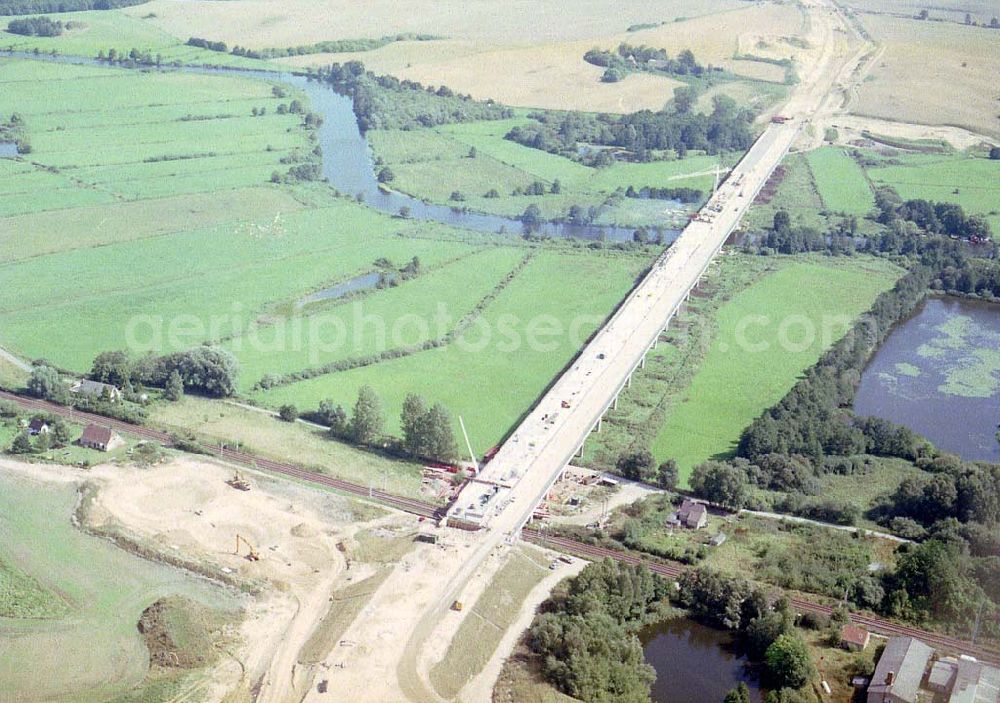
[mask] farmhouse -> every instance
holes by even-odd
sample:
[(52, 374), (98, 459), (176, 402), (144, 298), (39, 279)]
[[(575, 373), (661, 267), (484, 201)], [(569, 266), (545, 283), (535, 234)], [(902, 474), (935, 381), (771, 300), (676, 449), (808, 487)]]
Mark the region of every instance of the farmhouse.
[(47, 422), (41, 418), (33, 418), (28, 425), (28, 433), (33, 436), (49, 434), (50, 428)]
[(933, 652), (932, 648), (920, 641), (911, 637), (892, 637), (888, 642), (875, 670), (867, 694), (867, 703), (915, 703), (924, 674)]
[(671, 526), (681, 526), (691, 529), (699, 529), (704, 528), (707, 524), (707, 509), (705, 504), (685, 499), (679, 509), (668, 518), (667, 524)]
[(82, 379), (75, 382), (70, 388), (70, 392), (76, 394), (90, 398), (104, 398), (116, 402), (121, 400), (122, 396), (121, 390), (112, 385), (86, 379)]
[(93, 424), (89, 424), (85, 429), (78, 442), (81, 446), (107, 452), (124, 445), (124, 439), (110, 428)]

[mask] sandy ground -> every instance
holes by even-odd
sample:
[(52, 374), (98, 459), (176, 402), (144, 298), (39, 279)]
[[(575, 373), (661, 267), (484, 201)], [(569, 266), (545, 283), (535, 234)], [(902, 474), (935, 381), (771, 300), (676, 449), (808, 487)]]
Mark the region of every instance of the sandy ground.
[[(367, 703), (395, 703), (404, 699), (397, 672), (401, 664), (409, 655), (406, 645), (411, 632), (416, 628), (425, 609), (440, 597), (442, 578), (456, 569), (466, 559), (474, 539), (471, 534), (448, 530), (439, 545), (420, 545), (407, 555), (372, 597), (369, 603), (344, 634), (342, 640), (347, 645), (336, 647), (322, 664), (315, 683), (305, 696), (304, 701), (329, 702), (353, 699)], [(318, 683), (327, 680), (327, 693), (320, 693)], [(415, 671), (415, 666), (403, 666), (406, 671)], [(429, 693), (428, 701), (439, 700)], [(459, 614), (448, 611), (457, 620)]]
[[(464, 703), (489, 703), (492, 699), (492, 693), (505, 661), (511, 654), (520, 638), (531, 624), (539, 606), (546, 600), (556, 585), (564, 579), (578, 574), (588, 562), (576, 558), (573, 563), (568, 565), (560, 562), (558, 568), (534, 587), (522, 604), (516, 618), (504, 634), (493, 655), (481, 672), (460, 691), (458, 699)], [(554, 560), (558, 555), (553, 552), (551, 556)]]
[(954, 125), (1000, 140), (1000, 120), (997, 113), (997, 71), (1000, 66), (1000, 38), (995, 30), (943, 22), (926, 22), (887, 16), (861, 15), (862, 21), (876, 42), (885, 47), (885, 51), (873, 68), (869, 79), (860, 86), (859, 96), (851, 111), (857, 114), (888, 120), (933, 125)]
[(1000, 144), (1000, 140), (987, 138), (982, 135), (957, 127), (919, 125), (854, 115), (841, 115), (831, 119), (831, 125), (839, 130), (838, 142), (845, 144), (857, 139), (864, 139), (862, 132), (867, 131), (875, 134), (911, 140), (944, 140), (957, 149), (964, 149), (978, 145), (986, 141)]

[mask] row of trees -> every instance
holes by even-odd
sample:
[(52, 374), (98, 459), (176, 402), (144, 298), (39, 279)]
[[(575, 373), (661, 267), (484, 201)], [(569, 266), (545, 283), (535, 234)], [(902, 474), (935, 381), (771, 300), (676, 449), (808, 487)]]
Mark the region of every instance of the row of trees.
[(50, 18), (45, 16), (39, 16), (15, 20), (11, 20), (8, 24), (7, 31), (11, 33), (27, 36), (52, 37), (61, 35), (66, 25), (61, 21), (54, 21)]
[[(440, 402), (429, 406), (423, 398), (414, 394), (408, 394), (404, 400), (400, 421), (403, 436), (400, 441), (386, 436), (384, 406), (378, 394), (367, 384), (359, 389), (358, 396), (350, 416), (342, 406), (330, 400), (321, 401), (318, 411), (310, 414), (309, 418), (327, 426), (332, 437), (364, 446), (375, 446), (398, 451), (414, 458), (445, 462), (452, 462), (458, 454), (454, 437), (453, 420), (448, 410)], [(282, 418), (287, 420), (294, 419), (298, 414), (293, 406), (284, 406), (281, 412)]]
[[(578, 113), (531, 113), (534, 122), (511, 129), (505, 137), (520, 144), (577, 160), (584, 160), (577, 149), (580, 143), (616, 147), (626, 150), (632, 160), (651, 161), (653, 150), (673, 150), (682, 157), (690, 150), (704, 150), (712, 154), (728, 150), (746, 150), (754, 140), (751, 124), (754, 116), (751, 111), (737, 108), (735, 101), (727, 96), (714, 96), (713, 109), (709, 114), (693, 112), (697, 91), (686, 86), (676, 90), (673, 109), (656, 112), (646, 110), (626, 115), (593, 115)], [(600, 150), (599, 155), (609, 156), (608, 150)]]
[(513, 111), (490, 100), (477, 102), (471, 96), (458, 94), (445, 86), (436, 88), (413, 81), (399, 79), (392, 76), (378, 76), (366, 70), (360, 61), (350, 61), (343, 64), (337, 63), (310, 73), (312, 78), (329, 83), (338, 91), (352, 98), (354, 111), (361, 132), (371, 129), (413, 129), (457, 122), (503, 119), (513, 117)]
[(898, 221), (911, 223), (923, 232), (985, 242), (990, 240), (990, 226), (985, 216), (977, 214), (967, 215), (961, 206), (953, 203), (928, 201), (924, 199), (912, 199), (904, 201), (891, 187), (883, 186), (876, 190), (877, 221), (889, 227)]
[(56, 13), (95, 10), (108, 10), (142, 4), (148, 0), (0, 0), (0, 15), (21, 15), (45, 13)]
[(151, 354), (135, 357), (126, 351), (104, 351), (95, 358), (89, 375), (91, 379), (126, 389), (144, 386), (171, 387), (177, 392), (179, 380), (182, 389), (214, 397), (228, 397), (236, 394), (238, 386), (239, 367), (234, 357), (226, 349), (210, 346), (201, 346), (188, 350), (159, 356)]
[(633, 69), (649, 70), (676, 76), (701, 76), (709, 70), (697, 61), (692, 51), (688, 49), (681, 51), (675, 58), (671, 58), (664, 49), (641, 45), (637, 46), (621, 43), (614, 51), (591, 49), (584, 54), (584, 60), (594, 65), (625, 73)]

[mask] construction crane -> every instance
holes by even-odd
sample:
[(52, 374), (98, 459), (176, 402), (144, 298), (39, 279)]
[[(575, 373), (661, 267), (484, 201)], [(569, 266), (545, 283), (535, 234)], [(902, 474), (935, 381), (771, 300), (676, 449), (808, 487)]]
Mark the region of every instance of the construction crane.
[(246, 546), (247, 550), (248, 550), (245, 558), (249, 561), (255, 562), (260, 560), (259, 552), (256, 549), (246, 538), (237, 533), (236, 536), (236, 547), (235, 552), (238, 556), (240, 553), (240, 547), (241, 543)]
[(231, 479), (225, 482), (232, 487), (244, 491), (249, 491), (251, 488), (249, 481), (238, 471), (236, 471)]

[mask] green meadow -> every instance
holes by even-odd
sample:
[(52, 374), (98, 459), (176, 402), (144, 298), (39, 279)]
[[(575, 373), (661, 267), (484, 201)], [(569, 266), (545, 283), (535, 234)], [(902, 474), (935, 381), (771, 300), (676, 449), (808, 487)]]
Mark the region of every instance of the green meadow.
[[(633, 185), (637, 190), (645, 186), (698, 188), (707, 194), (713, 188), (715, 164), (729, 165), (734, 157), (693, 154), (683, 159), (642, 163), (619, 162), (605, 168), (592, 168), (558, 155), (527, 147), (505, 139), (504, 135), (513, 127), (526, 122), (522, 117), (505, 120), (450, 124), (431, 129), (406, 131), (374, 130), (367, 135), (376, 155), (395, 175), (391, 187), (423, 199), (506, 216), (518, 216), (531, 204), (538, 206), (544, 218), (564, 218), (572, 205), (601, 208), (599, 222), (604, 224), (676, 226), (684, 221), (682, 214), (666, 212), (667, 203), (624, 198), (615, 192)], [(523, 189), (536, 182), (542, 182), (548, 191), (557, 180), (561, 187), (559, 193), (511, 196), (515, 189)], [(500, 198), (486, 198), (486, 194), (495, 188)], [(456, 201), (452, 196), (457, 191), (463, 198)]]
[(678, 404), (671, 408), (651, 448), (658, 462), (673, 457), (679, 464), (683, 483), (694, 466), (710, 457), (731, 455), (743, 429), (765, 409), (783, 397), (803, 371), (816, 362), (823, 351), (841, 338), (855, 318), (868, 309), (877, 295), (892, 286), (900, 271), (890, 263), (875, 258), (832, 262), (792, 260), (734, 296), (716, 313), (709, 351)]
[(500, 441), (576, 353), (580, 342), (594, 332), (619, 300), (623, 298), (648, 262), (645, 257), (628, 254), (590, 254), (542, 250), (527, 264), (460, 338), (445, 346), (377, 364), (326, 375), (254, 395), (255, 399), (272, 407), (294, 402), (300, 409), (315, 408), (324, 398), (351, 407), (361, 385), (370, 384), (384, 401), (388, 432), (398, 432), (399, 415), (406, 393), (422, 394), (429, 402), (441, 402), (463, 418), (474, 448), (480, 453)]
[(863, 170), (851, 156), (844, 149), (837, 147), (822, 147), (809, 152), (806, 157), (824, 206), (828, 210), (838, 213), (861, 216), (873, 210), (875, 206), (874, 197)]
[[(0, 217), (263, 185), (275, 170), (284, 173), (288, 167), (281, 162), (312, 148), (301, 125), (301, 115), (277, 114), (278, 105), (291, 99), (274, 97), (270, 83), (241, 77), (145, 72), (113, 68), (59, 64), (20, 60), (0, 60), (0, 114), (22, 116), (31, 152), (18, 159), (0, 161)], [(255, 118), (251, 112), (262, 107), (266, 114)]]
[(918, 198), (960, 204), (966, 212), (985, 215), (990, 224), (995, 239), (1000, 239), (1000, 161), (987, 159), (975, 154), (911, 154), (893, 158), (893, 163), (868, 169), (868, 175), (874, 183), (892, 186), (905, 199)]

